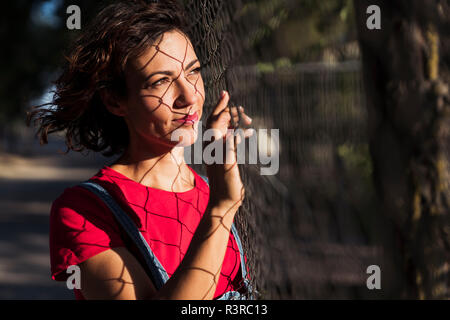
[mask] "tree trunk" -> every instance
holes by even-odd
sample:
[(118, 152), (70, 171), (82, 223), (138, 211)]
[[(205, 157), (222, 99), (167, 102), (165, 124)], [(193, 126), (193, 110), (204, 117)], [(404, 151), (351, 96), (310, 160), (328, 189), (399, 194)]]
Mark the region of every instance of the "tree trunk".
[[(449, 269), (450, 253), (450, 200), (448, 154), (449, 101), (447, 84), (449, 80), (448, 60), (449, 24), (450, 10), (448, 0), (354, 0), (360, 46), (363, 60), (363, 68), (368, 110), (369, 143), (374, 167), (374, 180), (381, 203), (382, 213), (391, 220), (393, 227), (391, 231), (395, 240), (387, 240), (385, 246), (391, 258), (397, 261), (396, 286), (395, 298), (441, 299), (450, 297)], [(369, 30), (365, 23), (369, 16), (366, 12), (368, 5), (378, 5), (381, 10), (381, 30)]]

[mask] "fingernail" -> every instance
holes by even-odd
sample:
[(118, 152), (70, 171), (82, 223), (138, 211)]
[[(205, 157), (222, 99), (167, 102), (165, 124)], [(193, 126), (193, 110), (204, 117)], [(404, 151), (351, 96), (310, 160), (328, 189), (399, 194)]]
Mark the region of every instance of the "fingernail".
[(224, 90), (221, 92), (221, 98), (224, 98), (227, 92)]

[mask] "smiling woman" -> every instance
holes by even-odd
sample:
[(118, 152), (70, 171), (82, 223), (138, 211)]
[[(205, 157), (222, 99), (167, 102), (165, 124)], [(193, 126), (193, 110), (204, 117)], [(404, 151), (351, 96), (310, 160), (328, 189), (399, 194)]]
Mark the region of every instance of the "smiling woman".
[(196, 137), (198, 121), (193, 121), (195, 113), (197, 120), (201, 117), (204, 100), (204, 88), (202, 78), (199, 71), (200, 65), (193, 48), (187, 36), (180, 31), (174, 30), (162, 35), (139, 57), (129, 62), (125, 68), (125, 75), (127, 86), (127, 98), (122, 101), (109, 101), (107, 107), (110, 112), (123, 118), (127, 124), (133, 145), (129, 146), (128, 152), (139, 152), (135, 148), (143, 143), (142, 139), (151, 139), (171, 147), (175, 145), (180, 141), (172, 141), (171, 137), (175, 130), (186, 125), (190, 126), (189, 139), (193, 143)]
[[(63, 281), (67, 279), (67, 269), (72, 265), (79, 265), (81, 272), (81, 289), (75, 289), (76, 298), (84, 299), (222, 299), (251, 297), (244, 254), (233, 221), (244, 196), (244, 189), (236, 163), (212, 164), (207, 166), (209, 184), (184, 162), (183, 149), (172, 137), (179, 130), (183, 130), (183, 144), (192, 144), (196, 139), (205, 100), (205, 91), (200, 70), (201, 66), (187, 33), (182, 10), (174, 0), (148, 4), (144, 1), (128, 1), (111, 5), (102, 10), (78, 40), (68, 56), (64, 72), (57, 81), (51, 108), (36, 107), (29, 114), (29, 121), (35, 119), (42, 143), (47, 143), (48, 134), (65, 131), (67, 150), (81, 151), (90, 150), (120, 157), (113, 163), (104, 167), (87, 182), (68, 189), (53, 203), (50, 224), (51, 269), (53, 279)], [(250, 124), (250, 119), (234, 107), (228, 107), (229, 95), (224, 91), (207, 122), (207, 127), (215, 130), (215, 140), (222, 139), (225, 149), (228, 129), (239, 120), (245, 125)]]

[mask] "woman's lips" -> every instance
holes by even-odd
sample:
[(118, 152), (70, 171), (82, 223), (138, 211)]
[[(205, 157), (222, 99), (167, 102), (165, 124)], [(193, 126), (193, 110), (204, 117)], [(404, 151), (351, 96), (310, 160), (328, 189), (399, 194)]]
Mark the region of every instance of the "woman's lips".
[(184, 124), (191, 125), (198, 121), (199, 117), (197, 112), (195, 112), (195, 113), (191, 115), (187, 115), (184, 117), (179, 119), (175, 119), (176, 122)]

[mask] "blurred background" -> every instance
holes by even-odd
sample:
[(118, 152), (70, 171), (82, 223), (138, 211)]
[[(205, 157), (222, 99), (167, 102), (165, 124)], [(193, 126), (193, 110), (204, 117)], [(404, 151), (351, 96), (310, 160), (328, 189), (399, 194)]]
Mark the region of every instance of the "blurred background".
[[(246, 186), (246, 198), (237, 218), (250, 263), (252, 278), (262, 299), (449, 299), (450, 238), (448, 174), (448, 119), (449, 1), (322, 0), (183, 0), (191, 25), (191, 39), (205, 68), (203, 74), (207, 91), (206, 114), (210, 110), (221, 89), (228, 88), (234, 102), (244, 106), (253, 119), (254, 128), (279, 129), (280, 169), (276, 175), (261, 176), (258, 165), (242, 165), (241, 170)], [(0, 299), (73, 299), (73, 294), (64, 284), (51, 281), (48, 248), (48, 217), (52, 201), (66, 188), (90, 177), (111, 160), (99, 154), (66, 153), (63, 135), (53, 135), (48, 145), (40, 146), (34, 135), (36, 129), (25, 125), (26, 113), (31, 106), (51, 101), (52, 82), (57, 78), (71, 43), (101, 7), (114, 1), (21, 0), (7, 3), (0, 15), (1, 52), (0, 99)], [(66, 7), (75, 4), (81, 8), (81, 30), (68, 30)], [(369, 290), (366, 283), (370, 264), (381, 268), (381, 290)], [(365, 10), (372, 4), (379, 5), (381, 29), (369, 30), (366, 21), (372, 15)]]

